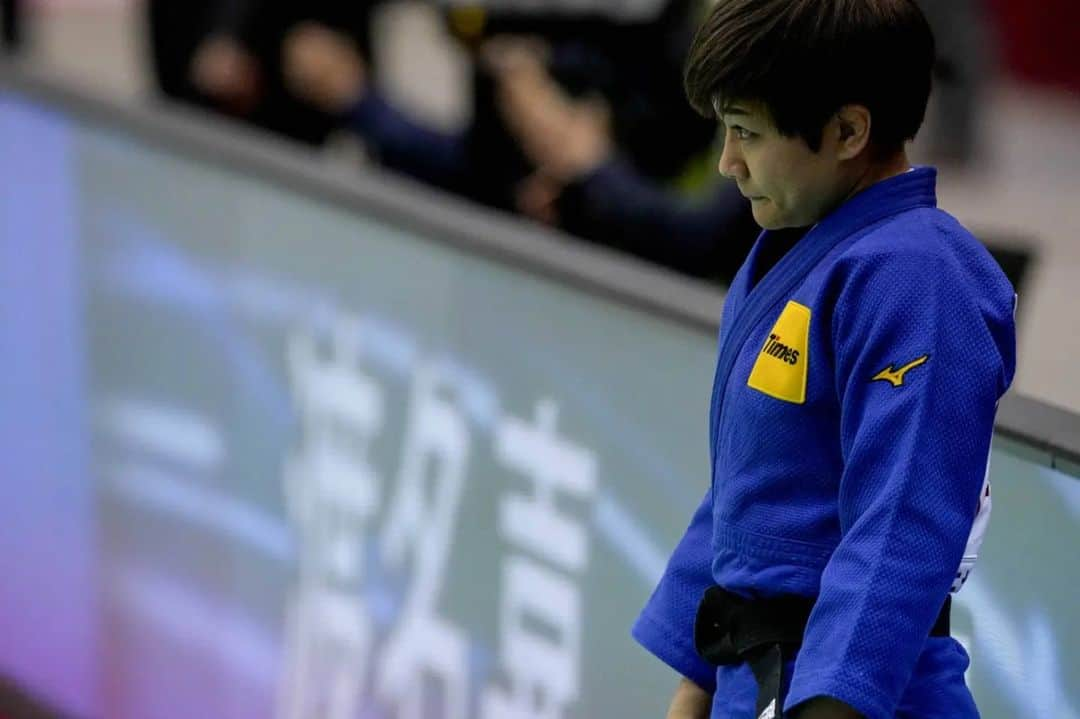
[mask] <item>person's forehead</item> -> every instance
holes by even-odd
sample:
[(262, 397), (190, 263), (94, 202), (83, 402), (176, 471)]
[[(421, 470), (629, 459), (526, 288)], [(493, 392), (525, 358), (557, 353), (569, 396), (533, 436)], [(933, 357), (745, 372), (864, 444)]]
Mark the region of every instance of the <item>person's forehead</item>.
[(717, 96), (713, 98), (713, 108), (717, 119), (729, 118), (733, 119), (740, 118), (766, 119), (768, 115), (766, 110), (762, 103), (749, 100), (743, 100), (733, 99), (728, 102)]

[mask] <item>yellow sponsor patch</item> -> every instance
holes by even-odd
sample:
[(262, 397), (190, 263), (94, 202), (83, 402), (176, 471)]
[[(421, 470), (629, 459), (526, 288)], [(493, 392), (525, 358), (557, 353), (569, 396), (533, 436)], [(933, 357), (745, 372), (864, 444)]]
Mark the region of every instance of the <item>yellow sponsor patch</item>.
[(809, 308), (793, 301), (789, 301), (766, 339), (750, 374), (748, 386), (780, 400), (801, 404), (805, 402), (806, 393), (808, 358), (808, 341), (811, 313)]

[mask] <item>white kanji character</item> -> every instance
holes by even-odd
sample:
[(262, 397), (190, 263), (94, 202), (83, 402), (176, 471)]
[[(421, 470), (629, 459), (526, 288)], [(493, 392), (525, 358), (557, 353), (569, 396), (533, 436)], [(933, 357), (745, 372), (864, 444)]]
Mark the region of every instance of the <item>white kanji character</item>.
[(439, 680), (443, 699), (443, 715), (449, 719), (465, 719), (468, 693), (467, 636), (437, 614), (437, 602), (442, 590), (446, 566), (463, 489), (469, 450), (469, 437), (464, 418), (454, 405), (439, 394), (440, 372), (429, 366), (421, 366), (415, 377), (397, 492), (391, 500), (380, 543), (383, 559), (390, 568), (411, 567), (411, 580), (398, 625), (394, 628), (382, 656), (375, 687), (380, 696), (397, 706), (400, 719), (420, 719), (425, 713), (423, 685), (425, 678)]
[(538, 402), (535, 420), (532, 424), (512, 418), (502, 421), (496, 430), (495, 449), (497, 458), (532, 481), (532, 492), (527, 495), (518, 494), (504, 498), (501, 503), (499, 517), (500, 532), (509, 541), (520, 545), (567, 570), (579, 572), (586, 567), (588, 543), (585, 530), (581, 522), (559, 507), (559, 493), (585, 500), (591, 499), (596, 489), (596, 463), (593, 453), (557, 435), (557, 407), (552, 400)]

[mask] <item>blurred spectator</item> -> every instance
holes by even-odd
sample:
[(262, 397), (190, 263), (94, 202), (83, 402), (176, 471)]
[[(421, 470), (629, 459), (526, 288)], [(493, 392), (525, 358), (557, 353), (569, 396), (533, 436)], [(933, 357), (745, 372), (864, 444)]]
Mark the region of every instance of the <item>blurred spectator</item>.
[(147, 4), (150, 45), (155, 79), (159, 90), (168, 97), (225, 113), (271, 131), (308, 143), (320, 143), (335, 126), (335, 120), (293, 96), (285, 87), (281, 66), (281, 46), (289, 30), (303, 21), (315, 20), (344, 34), (366, 51), (372, 0), (318, 0), (306, 3), (289, 3), (278, 0), (149, 0)]
[(22, 0), (0, 0), (0, 50), (7, 53), (13, 53), (19, 49), (22, 43)]
[(754, 222), (748, 204), (732, 181), (719, 180), (705, 197), (689, 198), (657, 186), (619, 158), (610, 134), (610, 110), (597, 97), (575, 100), (567, 96), (548, 74), (534, 48), (519, 43), (493, 41), (487, 53), (499, 79), (499, 105), (505, 119), (537, 170), (521, 186), (517, 207), (530, 216), (586, 236), (606, 238), (613, 246), (692, 275), (709, 276), (730, 282), (760, 230)]
[[(677, 0), (658, 6), (656, 16), (631, 22), (593, 15), (570, 17), (560, 13), (488, 12), (473, 6), (447, 10), (448, 27), (477, 61), (492, 38), (512, 37), (543, 49), (543, 61), (534, 63), (532, 91), (538, 92), (538, 131), (526, 135), (515, 125), (522, 119), (507, 111), (506, 78), (488, 62), (475, 61), (472, 123), (461, 133), (445, 133), (427, 127), (394, 108), (371, 84), (365, 61), (349, 37), (311, 22), (294, 29), (285, 41), (285, 76), (289, 87), (328, 114), (335, 114), (360, 135), (384, 165), (497, 208), (520, 211), (589, 239), (624, 249), (690, 274), (709, 277), (729, 276), (756, 234), (746, 204), (730, 188), (691, 219), (688, 207), (678, 206), (666, 188), (710, 156), (715, 125), (695, 115), (682, 96), (681, 65), (696, 15), (689, 2)], [(539, 167), (552, 162), (531, 148), (547, 133), (561, 146), (564, 139), (583, 142), (562, 148), (579, 153), (571, 168)], [(717, 247), (741, 248), (729, 263)], [(564, 121), (582, 131), (564, 134)]]
[(962, 166), (971, 163), (979, 153), (978, 118), (977, 114), (989, 68), (988, 38), (983, 25), (984, 11), (980, 0), (919, 0), (919, 4), (934, 32), (937, 58), (932, 99), (928, 110), (930, 114), (926, 138), (929, 160), (935, 163)]

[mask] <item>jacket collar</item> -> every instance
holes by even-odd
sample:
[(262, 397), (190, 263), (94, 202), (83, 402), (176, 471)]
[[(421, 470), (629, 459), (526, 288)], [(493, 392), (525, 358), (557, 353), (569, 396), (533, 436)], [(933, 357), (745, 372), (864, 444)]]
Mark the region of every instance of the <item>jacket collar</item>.
[(830, 213), (811, 230), (810, 235), (846, 236), (857, 230), (875, 223), (889, 216), (918, 207), (936, 207), (936, 186), (937, 170), (932, 167), (916, 167), (904, 173), (877, 182), (861, 191)]
[[(834, 210), (810, 229), (768, 274), (775, 276), (777, 267), (792, 264), (795, 257), (807, 254), (818, 255), (826, 246), (830, 248), (859, 230), (900, 212), (920, 207), (936, 207), (936, 184), (937, 170), (932, 167), (916, 167), (904, 173), (877, 182), (861, 191)], [(765, 230), (759, 237), (729, 289), (729, 294), (740, 300), (750, 292), (749, 279), (763, 245), (769, 241), (771, 232)], [(769, 278), (765, 276), (759, 285)]]

